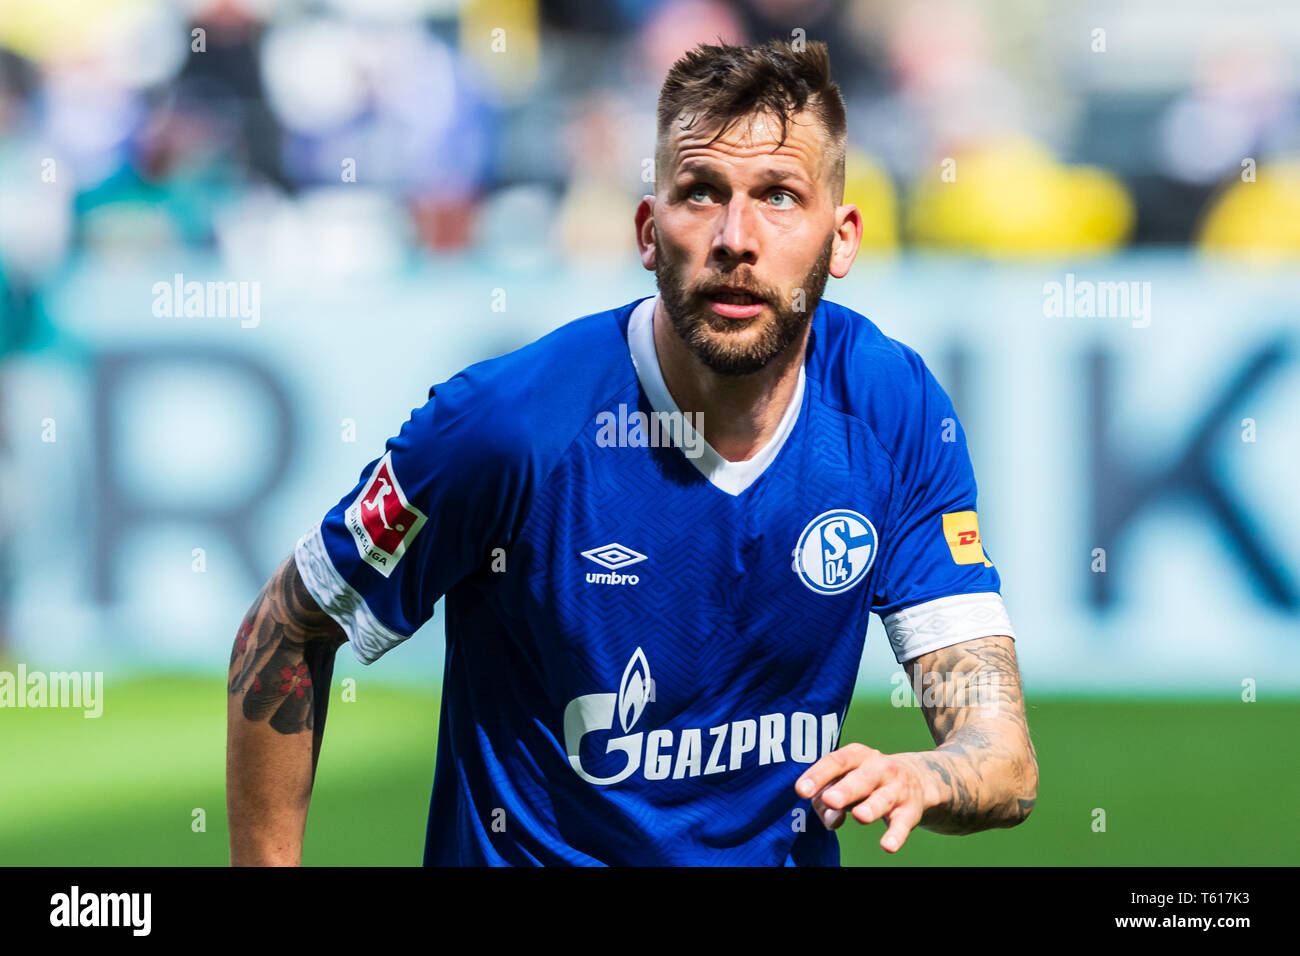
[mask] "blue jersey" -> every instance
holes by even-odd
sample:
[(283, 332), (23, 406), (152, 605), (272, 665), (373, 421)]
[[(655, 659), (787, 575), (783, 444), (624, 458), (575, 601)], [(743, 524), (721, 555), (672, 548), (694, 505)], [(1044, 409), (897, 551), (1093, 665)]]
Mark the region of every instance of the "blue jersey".
[(976, 522), (976, 487), (963, 432), (950, 401), (918, 355), (848, 308), (823, 300), (817, 309), (793, 400), (770, 443), (748, 462), (727, 462), (703, 441), (699, 419), (678, 410), (662, 378), (653, 340), (654, 296), (570, 323), (516, 352), (477, 364), (434, 388), (352, 490), (297, 544), (296, 563), (314, 597), (343, 627), (359, 660), (370, 664), (417, 631), (444, 594), (447, 644), (436, 764), (424, 859), (426, 864), (621, 864), (836, 865), (839, 843), (792, 788), (803, 770), (838, 746), (872, 612), (881, 617), (898, 662), (975, 637), (1012, 633)]

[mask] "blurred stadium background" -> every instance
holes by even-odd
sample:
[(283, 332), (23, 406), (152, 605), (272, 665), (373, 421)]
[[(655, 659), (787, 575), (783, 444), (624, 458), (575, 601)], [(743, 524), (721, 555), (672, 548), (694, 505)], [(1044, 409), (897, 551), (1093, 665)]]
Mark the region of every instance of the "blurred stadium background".
[[(921, 352), (951, 394), (969, 435), (980, 491), (980, 523), (1014, 623), (1042, 776), (1038, 810), (1023, 827), (955, 839), (917, 831), (897, 858), (878, 851), (879, 825), (840, 831), (848, 864), (1296, 864), (1300, 705), (1300, 366), (1300, 7), (1287, 2), (831, 0), (614, 0), (600, 5), (567, 0), (48, 0), (0, 5), (0, 671), (103, 671), (103, 716), (67, 709), (0, 709), (0, 864), (224, 864), (224, 674), (236, 626), (259, 586), (300, 535), (340, 498), (433, 385), (472, 362), (516, 347), (563, 322), (655, 291), (635, 257), (632, 208), (648, 187), (657, 87), (672, 60), (698, 41), (826, 40), (849, 110), (849, 196), (862, 209), (867, 233), (852, 274), (826, 291)], [(418, 864), (432, 776), (443, 641), (441, 617), (372, 669), (340, 652), (304, 862)], [(895, 751), (931, 746), (920, 711), (908, 708), (880, 622), (873, 621), (844, 738)], [(186, 315), (166, 289), (189, 282), (235, 283), (245, 310)]]

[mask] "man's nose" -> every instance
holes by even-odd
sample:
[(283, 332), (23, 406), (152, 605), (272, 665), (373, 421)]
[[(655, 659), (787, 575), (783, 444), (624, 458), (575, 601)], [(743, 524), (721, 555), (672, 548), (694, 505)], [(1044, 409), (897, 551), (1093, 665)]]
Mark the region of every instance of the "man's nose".
[(711, 252), (716, 259), (723, 262), (744, 262), (750, 264), (756, 263), (758, 249), (756, 230), (756, 214), (745, 197), (734, 194), (727, 203), (716, 234)]

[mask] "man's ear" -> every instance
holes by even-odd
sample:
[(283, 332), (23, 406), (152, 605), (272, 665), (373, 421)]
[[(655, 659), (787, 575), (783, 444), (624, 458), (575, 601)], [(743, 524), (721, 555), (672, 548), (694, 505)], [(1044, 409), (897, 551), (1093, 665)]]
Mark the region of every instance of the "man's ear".
[(861, 214), (856, 205), (849, 204), (838, 208), (837, 214), (842, 217), (836, 230), (836, 240), (833, 253), (828, 268), (829, 274), (836, 278), (843, 278), (848, 272), (860, 248), (863, 227)]
[(642, 198), (636, 210), (635, 219), (638, 246), (643, 267), (649, 271), (654, 271), (655, 267), (658, 239), (653, 217), (654, 196), (648, 195)]

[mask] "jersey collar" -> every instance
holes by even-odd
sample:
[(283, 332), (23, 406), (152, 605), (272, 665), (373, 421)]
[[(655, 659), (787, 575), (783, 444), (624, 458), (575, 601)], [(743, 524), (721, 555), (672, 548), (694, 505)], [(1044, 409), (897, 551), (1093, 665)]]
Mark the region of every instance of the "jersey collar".
[[(724, 458), (700, 436), (696, 436), (686, 416), (683, 423), (692, 441), (698, 440), (703, 452), (697, 457), (686, 457), (712, 485), (731, 495), (738, 495), (756, 481), (776, 457), (793, 429), (802, 407), (805, 390), (805, 369), (801, 364), (794, 394), (774, 434), (764, 447), (748, 460), (733, 462)], [(680, 413), (665, 383), (658, 359), (653, 332), (653, 315), (660, 297), (656, 295), (640, 301), (629, 318), (627, 335), (630, 354), (641, 386), (654, 412)]]

